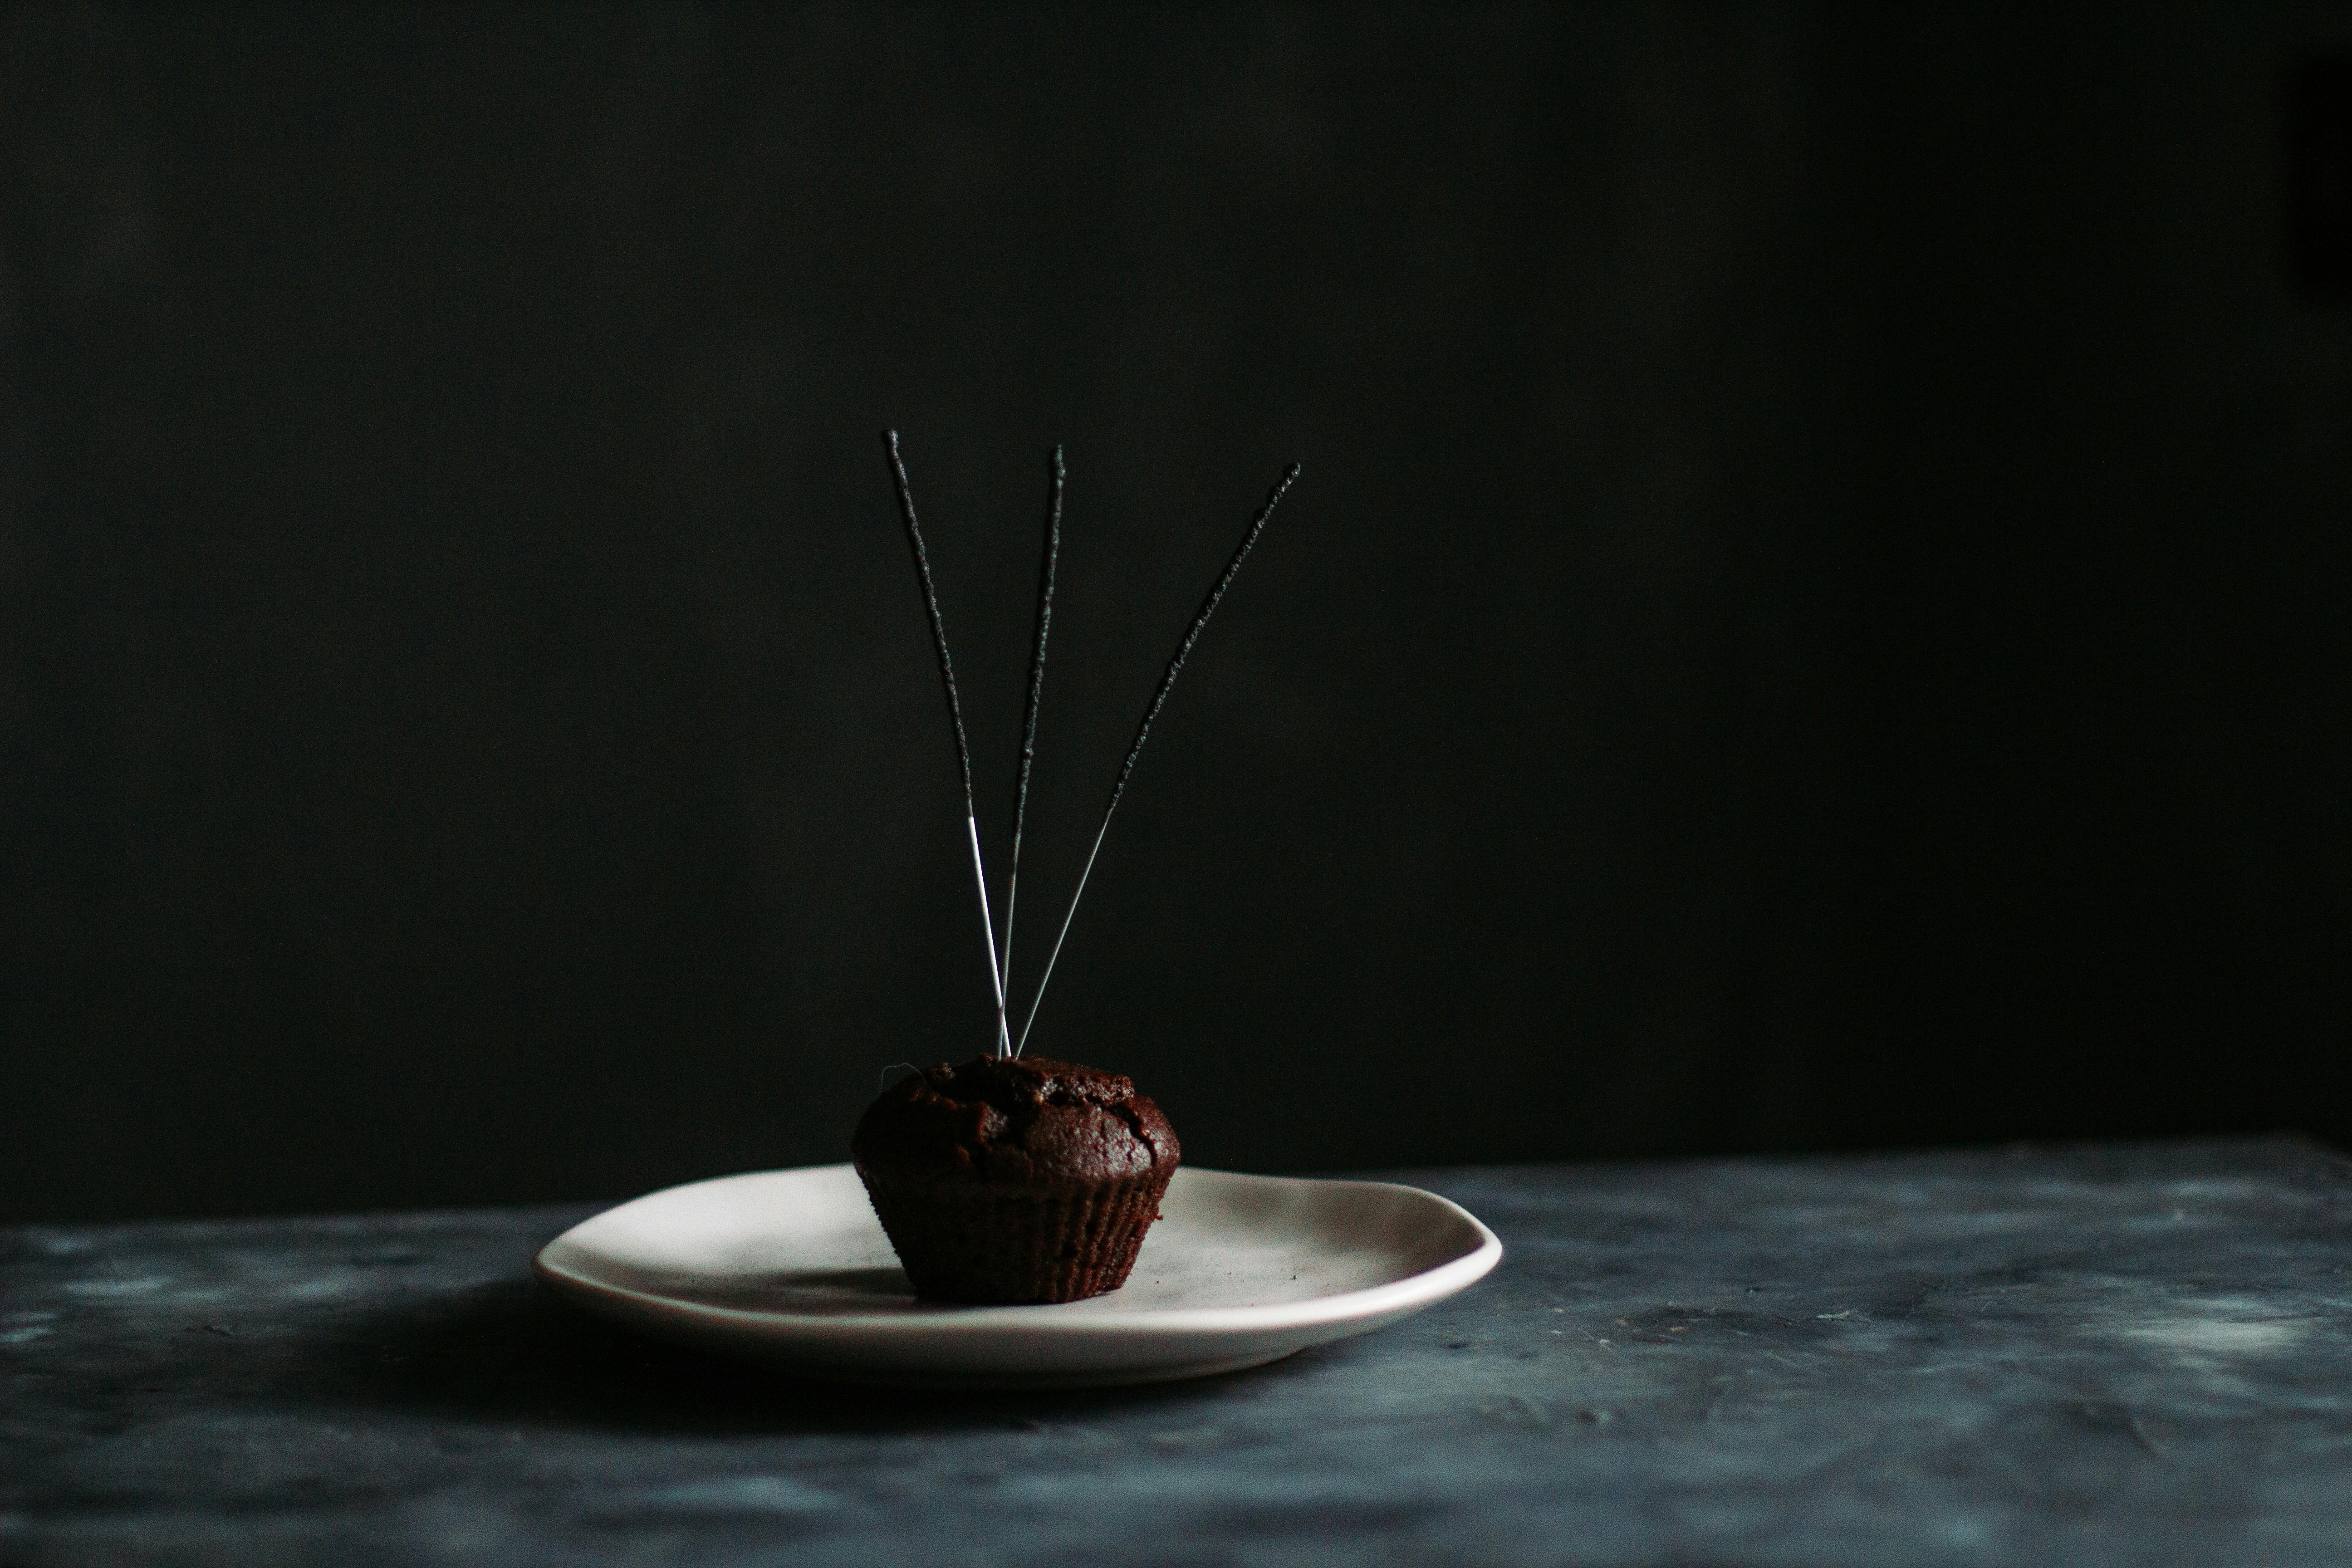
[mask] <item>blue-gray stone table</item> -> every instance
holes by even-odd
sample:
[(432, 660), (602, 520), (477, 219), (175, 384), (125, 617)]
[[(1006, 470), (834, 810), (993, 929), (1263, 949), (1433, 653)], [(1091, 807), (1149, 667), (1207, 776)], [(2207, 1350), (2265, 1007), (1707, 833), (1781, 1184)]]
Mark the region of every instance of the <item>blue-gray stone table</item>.
[(1409, 1174), (1485, 1216), (1509, 1248), (1490, 1279), (1406, 1324), (1223, 1380), (1106, 1393), (940, 1396), (821, 1387), (638, 1342), (543, 1298), (524, 1274), (530, 1254), (587, 1207), (10, 1231), (0, 1247), (0, 1563), (481, 1563), (1854, 1564), (2343, 1563), (2352, 1560), (2352, 1164), (2319, 1146), (2273, 1140), (1624, 1167), (1468, 1169)]

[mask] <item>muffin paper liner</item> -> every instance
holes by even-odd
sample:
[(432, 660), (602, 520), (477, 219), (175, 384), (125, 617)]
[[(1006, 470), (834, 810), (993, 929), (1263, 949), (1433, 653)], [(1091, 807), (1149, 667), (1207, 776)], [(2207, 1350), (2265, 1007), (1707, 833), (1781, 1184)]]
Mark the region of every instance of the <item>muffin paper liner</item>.
[(909, 1181), (880, 1176), (859, 1168), (874, 1209), (919, 1296), (973, 1304), (1054, 1303), (1076, 1300), (1116, 1289), (1125, 1282), (1172, 1175), (1172, 1168), (1144, 1176), (1097, 1182), (1076, 1191), (1040, 1191), (955, 1177)]

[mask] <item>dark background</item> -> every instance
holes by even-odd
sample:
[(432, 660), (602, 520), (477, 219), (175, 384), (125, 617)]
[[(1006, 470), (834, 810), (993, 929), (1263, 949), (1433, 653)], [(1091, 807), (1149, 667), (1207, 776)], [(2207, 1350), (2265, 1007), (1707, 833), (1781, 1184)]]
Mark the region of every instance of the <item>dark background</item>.
[(1649, 5), (1431, 12), (882, 10), (6, 11), (0, 39), (0, 1219), (610, 1196), (743, 1167), (834, 1160), (885, 1064), (972, 1054), (991, 1037), (951, 753), (877, 433), (899, 425), (928, 524), (1001, 864), (1046, 449), (1067, 444), (1070, 509), (1018, 952), (1032, 977), (1129, 729), (1194, 602), (1285, 460), (1307, 472), (1194, 658), (1122, 807), (1033, 1045), (1133, 1074), (1171, 1110), (1195, 1163), (1278, 1169), (2296, 1127), (2351, 1137), (2352, 315), (2296, 282), (2286, 126), (2294, 70), (2352, 37), (2345, 8), (2213, 4), (2081, 9)]

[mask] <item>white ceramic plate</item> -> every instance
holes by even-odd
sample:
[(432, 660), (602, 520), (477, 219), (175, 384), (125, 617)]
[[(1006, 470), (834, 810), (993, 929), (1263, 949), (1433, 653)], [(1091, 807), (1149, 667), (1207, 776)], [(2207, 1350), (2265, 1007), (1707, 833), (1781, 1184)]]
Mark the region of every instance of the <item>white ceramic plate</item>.
[(1388, 1324), (1467, 1287), (1496, 1266), (1503, 1248), (1492, 1231), (1455, 1204), (1420, 1189), (1379, 1183), (1279, 1178), (1181, 1167), (1125, 1288), (1085, 1301), (1049, 1306), (965, 1307), (917, 1300), (849, 1164), (735, 1175), (657, 1192), (601, 1214), (555, 1238), (535, 1258), (535, 1271), (559, 1292), (600, 1313), (667, 1338), (769, 1361), (803, 1374), (836, 1380), (935, 1386), (1052, 1387), (1158, 1382), (1237, 1370)]

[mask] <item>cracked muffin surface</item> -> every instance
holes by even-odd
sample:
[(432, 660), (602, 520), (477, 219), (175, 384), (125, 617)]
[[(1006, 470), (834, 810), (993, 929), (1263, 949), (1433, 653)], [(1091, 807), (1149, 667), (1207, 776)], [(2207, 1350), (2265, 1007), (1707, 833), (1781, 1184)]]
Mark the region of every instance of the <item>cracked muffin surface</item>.
[(967, 1063), (937, 1065), (891, 1085), (866, 1111), (852, 1140), (852, 1155), (862, 1170), (870, 1166), (904, 1178), (977, 1176), (992, 1183), (1032, 1186), (1139, 1177), (1181, 1163), (1181, 1145), (1166, 1116), (1124, 1076), (1045, 1058), (982, 1057)]

